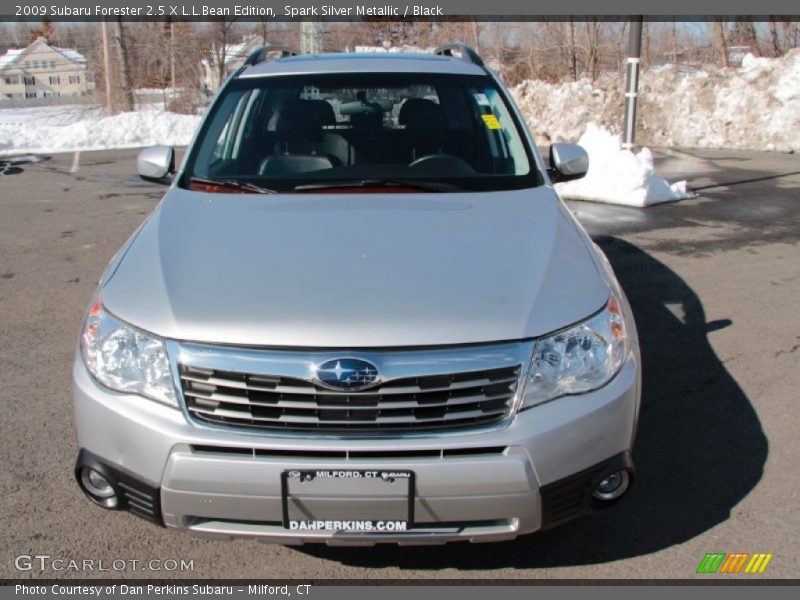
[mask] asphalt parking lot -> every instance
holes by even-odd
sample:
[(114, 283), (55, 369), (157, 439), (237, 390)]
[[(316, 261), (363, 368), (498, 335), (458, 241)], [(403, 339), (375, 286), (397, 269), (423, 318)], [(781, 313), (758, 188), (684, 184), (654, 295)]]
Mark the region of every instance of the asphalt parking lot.
[[(670, 151), (657, 152), (657, 165), (663, 176), (687, 178), (699, 197), (644, 210), (573, 202), (570, 206), (607, 253), (633, 305), (641, 338), (644, 368), (643, 405), (635, 455), (639, 479), (620, 505), (551, 531), (506, 543), (417, 548), (389, 546), (372, 548), (280, 547), (239, 540), (231, 542), (198, 540), (157, 528), (128, 514), (106, 512), (87, 502), (73, 482), (72, 469), (77, 450), (71, 407), (71, 365), (82, 312), (108, 260), (158, 202), (164, 190), (134, 177), (136, 151), (82, 153), (77, 170), (71, 153), (7, 171), (0, 179), (0, 424), (2, 451), (0, 522), (0, 578), (128, 576), (132, 577), (295, 578), (303, 580), (337, 578), (643, 578), (734, 577), (730, 575), (694, 575), (705, 552), (774, 552), (766, 574), (742, 577), (800, 577), (800, 457), (798, 393), (800, 380), (800, 156), (726, 151)], [(14, 557), (39, 554), (62, 559), (114, 561), (193, 560), (193, 571), (124, 570), (92, 571), (17, 570)]]

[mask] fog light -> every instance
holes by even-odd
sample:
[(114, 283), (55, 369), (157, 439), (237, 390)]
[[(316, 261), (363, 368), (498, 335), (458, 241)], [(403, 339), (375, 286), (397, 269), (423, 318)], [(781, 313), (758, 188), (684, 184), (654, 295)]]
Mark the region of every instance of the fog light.
[(106, 508), (112, 508), (116, 507), (118, 500), (116, 491), (113, 486), (102, 474), (95, 470), (88, 467), (84, 467), (81, 473), (81, 482), (85, 491), (93, 501)]
[(594, 498), (603, 501), (608, 501), (616, 499), (623, 495), (629, 486), (630, 478), (627, 471), (618, 471), (608, 475), (599, 482), (593, 493)]

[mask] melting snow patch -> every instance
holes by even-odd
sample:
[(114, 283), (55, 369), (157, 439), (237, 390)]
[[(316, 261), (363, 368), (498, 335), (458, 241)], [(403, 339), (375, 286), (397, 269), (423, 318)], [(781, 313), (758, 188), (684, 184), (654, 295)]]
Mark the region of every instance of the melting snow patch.
[(648, 148), (643, 148), (636, 154), (621, 147), (620, 137), (609, 132), (591, 122), (578, 142), (589, 154), (589, 171), (584, 178), (568, 182), (556, 184), (557, 191), (563, 198), (592, 201), (640, 207), (692, 197), (688, 190), (686, 180), (671, 184), (657, 175), (654, 168), (652, 154)]

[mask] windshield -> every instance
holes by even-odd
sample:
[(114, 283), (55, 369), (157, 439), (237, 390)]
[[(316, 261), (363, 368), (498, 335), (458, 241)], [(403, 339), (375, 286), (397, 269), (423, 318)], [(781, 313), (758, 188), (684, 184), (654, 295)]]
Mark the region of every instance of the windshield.
[[(260, 187), (267, 191), (307, 191), (352, 186), (400, 186), (415, 190), (456, 191), (517, 189), (536, 186), (542, 182), (519, 124), (493, 80), (487, 76), (463, 76), (420, 74), (333, 74), (246, 78), (233, 82), (215, 104), (187, 164), (184, 186), (199, 190), (248, 192)], [(255, 184), (242, 189), (241, 183)]]

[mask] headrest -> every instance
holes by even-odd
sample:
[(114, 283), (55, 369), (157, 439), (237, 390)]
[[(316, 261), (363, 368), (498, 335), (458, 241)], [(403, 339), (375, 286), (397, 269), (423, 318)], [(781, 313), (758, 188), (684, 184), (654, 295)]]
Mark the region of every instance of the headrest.
[(322, 126), (336, 123), (335, 113), (332, 106), (326, 100), (294, 100), (285, 104), (280, 111), (276, 124), (276, 131), (280, 133), (294, 133), (315, 136), (320, 133)]
[(399, 124), (404, 125), (409, 129), (422, 130), (438, 130), (446, 128), (446, 120), (442, 107), (438, 104), (430, 100), (422, 98), (409, 98), (401, 106), (398, 116), (398, 120)]
[(300, 100), (300, 102), (304, 104), (308, 113), (312, 114), (320, 126), (335, 125), (336, 121), (335, 112), (333, 107), (328, 101), (320, 99)]

